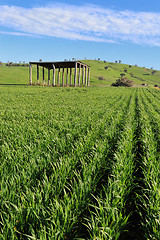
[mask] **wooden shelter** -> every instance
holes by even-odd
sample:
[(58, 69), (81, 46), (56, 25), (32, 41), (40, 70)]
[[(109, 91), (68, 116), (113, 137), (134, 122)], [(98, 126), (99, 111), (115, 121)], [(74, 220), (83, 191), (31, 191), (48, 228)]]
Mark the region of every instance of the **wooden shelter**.
[[(37, 67), (37, 84), (39, 84), (39, 73), (40, 67), (42, 68), (42, 72), (43, 84), (45, 84), (45, 69), (49, 70), (48, 71), (48, 85), (57, 86), (79, 86), (84, 85), (89, 86), (90, 78), (90, 66), (87, 65), (79, 61), (72, 61), (52, 62), (44, 62), (40, 61), (38, 62), (29, 62), (30, 81), (30, 85), (32, 85), (32, 65), (36, 65)], [(53, 72), (53, 78), (50, 82), (50, 73), (51, 69)], [(72, 70), (74, 70), (73, 75), (74, 73), (74, 79), (72, 79)]]

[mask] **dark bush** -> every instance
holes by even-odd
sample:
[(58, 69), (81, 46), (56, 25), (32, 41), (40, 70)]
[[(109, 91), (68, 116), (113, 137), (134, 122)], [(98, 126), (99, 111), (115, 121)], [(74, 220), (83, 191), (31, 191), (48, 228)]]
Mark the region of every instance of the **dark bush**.
[(103, 68), (107, 69), (106, 70), (110, 67), (108, 66), (107, 66)]
[(113, 82), (111, 86), (115, 86), (116, 87), (120, 86), (131, 87), (133, 83), (134, 82), (130, 80), (126, 77), (122, 77), (118, 79), (117, 79), (115, 83), (114, 84)]
[(18, 67), (28, 67), (30, 65), (27, 63), (22, 63), (24, 64), (9, 62), (11, 63), (7, 63), (6, 66), (11, 67), (9, 66)]
[(12, 66), (13, 64), (13, 62), (9, 62), (5, 65), (8, 66)]
[(123, 73), (120, 74), (121, 78), (122, 78), (126, 75)]
[(100, 76), (99, 75), (98, 80), (102, 80), (101, 81), (106, 79), (102, 76)]
[(154, 70), (150, 73), (155, 74), (156, 72), (156, 70)]

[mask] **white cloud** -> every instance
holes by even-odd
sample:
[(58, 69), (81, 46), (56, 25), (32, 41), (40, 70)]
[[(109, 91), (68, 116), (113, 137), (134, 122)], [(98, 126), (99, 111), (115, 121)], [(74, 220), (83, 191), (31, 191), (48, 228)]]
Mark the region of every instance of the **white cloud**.
[[(146, 44), (156, 46), (160, 46), (160, 13), (141, 12), (125, 11), (118, 11), (102, 8), (95, 6), (84, 6), (58, 5), (54, 5), (56, 6), (33, 8), (27, 9), (14, 6), (0, 6), (0, 26), (8, 28), (7, 34), (9, 34), (9, 29), (11, 29), (10, 34), (33, 36), (47, 36), (77, 40), (81, 40), (103, 42), (108, 42), (129, 41), (138, 44)], [(1, 34), (5, 34), (5, 32), (0, 31)]]
[(26, 33), (18, 32), (13, 32), (9, 31), (11, 32), (5, 31), (0, 31), (0, 34), (9, 35), (22, 36), (36, 37), (40, 37), (40, 36)]

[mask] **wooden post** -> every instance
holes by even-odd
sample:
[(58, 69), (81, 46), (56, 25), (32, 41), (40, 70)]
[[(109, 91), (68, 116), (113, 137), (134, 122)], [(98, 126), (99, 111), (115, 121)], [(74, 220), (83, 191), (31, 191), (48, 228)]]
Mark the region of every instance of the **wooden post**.
[(62, 79), (62, 84), (64, 88), (64, 69), (63, 67)]
[(60, 84), (60, 69), (59, 67), (58, 74), (58, 81), (57, 85), (59, 86)]
[(30, 63), (29, 68), (30, 81), (30, 85), (32, 85), (32, 65)]
[(79, 64), (79, 73), (78, 84), (80, 87), (80, 83), (81, 73), (81, 64)]
[(37, 86), (39, 83), (39, 65), (37, 63)]
[(88, 81), (87, 86), (89, 86), (90, 80), (90, 66), (88, 69)]
[(85, 68), (83, 64), (83, 69), (82, 80), (82, 84), (84, 84), (84, 68)]
[(77, 61), (75, 64), (75, 70), (74, 83), (75, 88), (77, 84)]
[(66, 80), (66, 85), (68, 88), (68, 69), (67, 67), (67, 71)]
[(50, 69), (48, 69), (48, 87), (50, 84)]
[(85, 66), (85, 85), (87, 85), (87, 66)]
[(70, 87), (72, 84), (72, 68), (70, 68)]
[(45, 85), (45, 81), (44, 74), (44, 66), (42, 70), (43, 80), (43, 85)]
[(53, 86), (55, 86), (55, 65), (53, 63)]

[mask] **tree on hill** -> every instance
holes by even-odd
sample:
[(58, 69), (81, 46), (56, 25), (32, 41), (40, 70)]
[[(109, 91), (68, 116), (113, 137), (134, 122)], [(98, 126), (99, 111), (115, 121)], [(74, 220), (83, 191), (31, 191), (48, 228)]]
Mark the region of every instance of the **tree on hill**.
[(104, 67), (105, 69), (106, 70), (110, 67), (108, 66)]
[(123, 73), (120, 74), (121, 78), (122, 78), (126, 75)]
[(134, 82), (130, 80), (126, 77), (120, 77), (122, 78), (118, 78), (115, 83), (112, 83), (111, 86), (115, 86), (116, 87), (120, 86), (131, 87), (133, 83)]
[(152, 75), (156, 73), (156, 70), (154, 70), (150, 73), (152, 73)]

